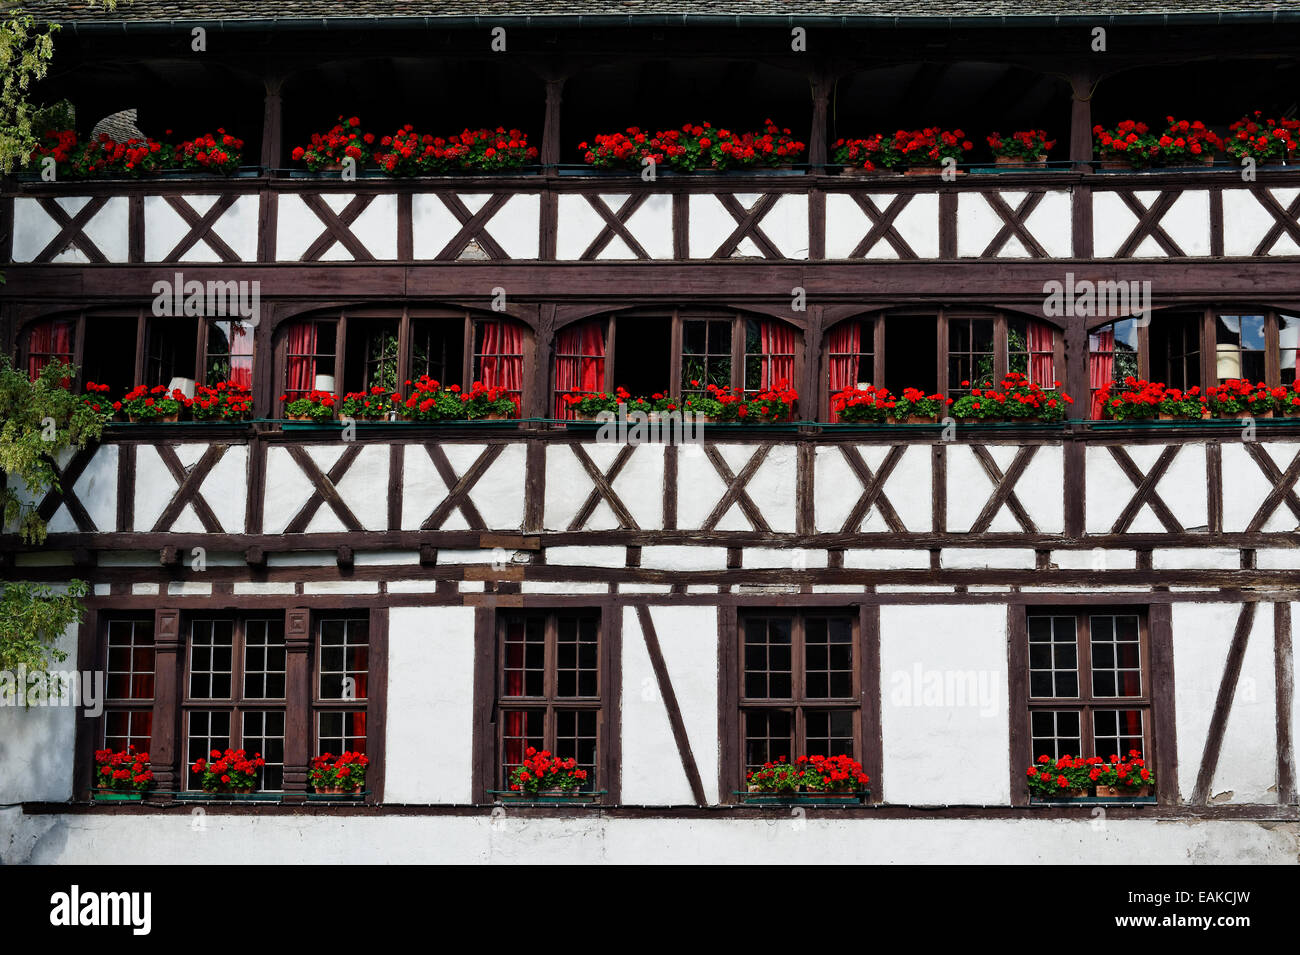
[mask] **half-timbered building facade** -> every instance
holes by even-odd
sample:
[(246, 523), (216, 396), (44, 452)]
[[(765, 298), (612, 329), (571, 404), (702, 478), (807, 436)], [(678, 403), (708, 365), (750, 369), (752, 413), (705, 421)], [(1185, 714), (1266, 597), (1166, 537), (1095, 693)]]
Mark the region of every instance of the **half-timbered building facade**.
[[(148, 134), (225, 126), (248, 143), (238, 175), (43, 181), (38, 172), (6, 179), (0, 202), (0, 340), (22, 368), (60, 356), (114, 389), (241, 375), (254, 392), (255, 421), (109, 425), (102, 441), (59, 458), (59, 487), (36, 504), (50, 534), (40, 546), (0, 536), (0, 575), (11, 580), (90, 583), (83, 623), (66, 634), (67, 668), (108, 674), (102, 714), (69, 708), (0, 709), (0, 857), (7, 861), (241, 860), (748, 861), (1295, 861), (1300, 847), (1292, 620), (1300, 594), (1300, 421), (1099, 422), (1095, 394), (1124, 373), (1202, 387), (1241, 374), (1282, 387), (1295, 382), (1300, 321), (1300, 172), (1291, 166), (1114, 171), (1095, 162), (1093, 124), (1194, 114), (1221, 131), (1247, 111), (1294, 112), (1300, 77), (1300, 9), (1293, 3), (702, 2), (588, 3), (299, 2), (283, 17), (240, 2), (122, 4), (114, 13), (40, 0), (30, 10), (63, 24), (44, 95), (73, 100), (79, 128), (127, 108)], [(519, 126), (541, 150), (534, 166), (513, 174), (403, 178), (307, 173), (292, 148), (352, 112), (379, 126)], [(699, 441), (617, 440), (572, 418), (560, 398), (582, 362), (602, 390), (689, 392), (696, 373), (749, 390), (784, 376), (800, 394), (791, 423), (702, 426)], [(584, 167), (579, 142), (633, 124), (759, 124), (769, 115), (808, 141), (807, 161), (782, 174), (610, 175)], [(962, 395), (972, 377), (1032, 366), (1076, 399), (1063, 424), (857, 426), (836, 422), (830, 396), (854, 382)], [(843, 177), (830, 156), (837, 138), (935, 123), (985, 133), (1041, 126), (1058, 140), (1045, 169), (963, 165), (959, 176)], [(312, 427), (284, 420), (285, 401), (316, 386), (341, 392), (425, 375), (464, 386), (491, 376), (518, 398), (519, 420)], [(1158, 779), (1151, 796), (1078, 805), (1032, 799), (1025, 768), (1040, 755), (1125, 753), (1142, 751)], [(830, 752), (853, 755), (871, 778), (869, 798), (855, 806), (749, 804), (745, 773), (768, 759)], [(588, 804), (519, 805), (501, 794), (526, 745), (574, 756), (593, 780)], [(256, 798), (196, 801), (191, 762), (227, 744), (266, 755)], [(92, 801), (93, 752), (130, 745), (150, 752), (157, 790), (138, 805)], [(318, 800), (306, 786), (311, 756), (363, 750), (372, 766), (361, 800)], [(1087, 282), (1149, 292), (1149, 312), (1053, 309), (1047, 287)], [(159, 312), (157, 288), (256, 290), (257, 315)]]

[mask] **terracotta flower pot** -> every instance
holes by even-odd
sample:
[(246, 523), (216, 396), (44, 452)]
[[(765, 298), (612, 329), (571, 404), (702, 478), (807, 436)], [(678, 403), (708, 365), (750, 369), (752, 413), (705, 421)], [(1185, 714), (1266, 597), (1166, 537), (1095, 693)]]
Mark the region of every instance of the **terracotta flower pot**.
[(840, 172), (840, 176), (852, 178), (867, 178), (893, 176), (898, 174), (894, 171), (886, 168), (880, 167), (869, 169), (859, 166), (844, 166)]
[(133, 414), (128, 415), (130, 422), (135, 423), (177, 422), (179, 418), (179, 413), (172, 413), (172, 414), (153, 417), (138, 416)]
[(1046, 165), (1047, 160), (1045, 154), (1031, 159), (1024, 159), (1019, 157), (1007, 156), (995, 156), (994, 161), (996, 165), (1007, 166), (1033, 166), (1042, 167)]
[(943, 166), (931, 166), (912, 166), (907, 168), (904, 173), (907, 176), (937, 176), (943, 174)]

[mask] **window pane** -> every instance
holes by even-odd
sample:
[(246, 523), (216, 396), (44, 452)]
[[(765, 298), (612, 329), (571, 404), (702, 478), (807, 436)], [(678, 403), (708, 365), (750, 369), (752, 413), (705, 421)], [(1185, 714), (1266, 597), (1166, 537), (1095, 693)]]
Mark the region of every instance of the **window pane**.
[(819, 755), (829, 756), (854, 755), (853, 725), (854, 721), (852, 710), (832, 710), (830, 711), (809, 711), (805, 714), (807, 738), (804, 755), (810, 756)]
[(110, 700), (147, 700), (153, 697), (155, 675), (153, 621), (119, 621), (108, 623), (107, 646), (106, 698)]
[(1143, 728), (1144, 710), (1130, 709), (1128, 710), (1099, 710), (1094, 712), (1095, 746), (1095, 754), (1107, 760), (1113, 756), (1125, 757), (1133, 749), (1145, 755)]
[(544, 749), (545, 710), (508, 710), (501, 713), (502, 725), (502, 768), (501, 787), (506, 790), (512, 772), (522, 764), (526, 751), (530, 747), (539, 750)]
[(545, 696), (545, 628), (543, 619), (535, 617), (524, 618), (514, 617), (506, 621), (504, 641), (502, 691), (504, 696), (513, 697), (523, 696), (540, 697)]
[(132, 746), (139, 753), (149, 753), (151, 748), (152, 718), (152, 710), (107, 710), (104, 715), (104, 747), (117, 752), (123, 751)]
[(193, 620), (191, 628), (191, 651), (189, 693), (190, 699), (231, 699), (233, 664), (233, 623), (228, 620)]
[(187, 760), (184, 773), (186, 789), (197, 790), (202, 789), (202, 774), (192, 773), (190, 769), (198, 759), (209, 760), (213, 750), (222, 752), (230, 747), (230, 711), (191, 711), (188, 715), (188, 730), (186, 746)]
[(1142, 696), (1140, 645), (1138, 622), (1136, 615), (1112, 616), (1108, 615), (1094, 615), (1090, 617), (1091, 636), (1093, 697)]
[(283, 711), (246, 711), (244, 715), (242, 747), (250, 758), (259, 753), (265, 761), (257, 787), (257, 791), (282, 791), (283, 787), (285, 736), (285, 715)]
[(1280, 379), (1281, 385), (1291, 385), (1297, 380), (1297, 366), (1300, 362), (1300, 317), (1278, 314)]
[(1029, 637), (1030, 695), (1036, 698), (1069, 698), (1078, 696), (1077, 636), (1074, 616), (1033, 615), (1028, 618)]
[(786, 710), (747, 710), (744, 715), (745, 750), (746, 772), (759, 768), (766, 762), (774, 762), (783, 757), (789, 760), (793, 758), (793, 714)]
[(320, 664), (319, 695), (322, 700), (361, 700), (367, 698), (368, 658), (368, 621), (364, 619), (321, 620), (320, 627)]
[(1080, 711), (1033, 711), (1031, 715), (1031, 749), (1035, 759), (1041, 755), (1047, 755), (1053, 759), (1066, 755), (1080, 755), (1082, 751), (1082, 738), (1080, 730)]
[[(575, 616), (561, 615), (557, 622), (557, 696), (565, 698), (598, 696), (598, 674), (595, 662), (598, 658), (594, 621), (587, 621)], [(586, 665), (581, 664), (582, 659), (587, 661)], [(586, 621), (593, 625), (584, 626)]]
[(755, 699), (788, 699), (792, 697), (793, 682), (792, 659), (792, 617), (746, 617), (745, 622), (745, 697)]
[(244, 697), (251, 699), (283, 699), (285, 694), (286, 676), (286, 653), (283, 628), (283, 619), (273, 620), (250, 620), (245, 623), (244, 667)]
[(838, 698), (842, 699), (851, 698), (853, 693), (852, 650), (852, 621), (847, 617), (833, 618), (809, 617), (805, 623), (805, 653), (806, 697), (814, 699)]
[(337, 754), (350, 751), (362, 753), (366, 752), (366, 712), (358, 710), (351, 711), (323, 711), (319, 713), (318, 734), (318, 752)]
[(556, 714), (556, 756), (563, 759), (575, 759), (579, 768), (587, 771), (587, 779), (583, 789), (591, 792), (597, 788), (596, 767), (597, 739), (597, 714), (595, 710), (559, 710)]

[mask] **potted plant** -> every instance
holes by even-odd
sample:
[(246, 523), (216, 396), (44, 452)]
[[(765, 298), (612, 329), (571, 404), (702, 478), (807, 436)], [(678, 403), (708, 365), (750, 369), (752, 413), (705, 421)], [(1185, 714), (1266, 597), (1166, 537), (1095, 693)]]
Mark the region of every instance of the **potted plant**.
[(745, 402), (747, 417), (752, 421), (771, 423), (788, 421), (792, 416), (798, 396), (787, 380), (781, 379), (774, 386), (763, 389)]
[(1273, 397), (1267, 385), (1263, 383), (1255, 384), (1243, 379), (1229, 379), (1219, 385), (1205, 388), (1205, 404), (1211, 418), (1271, 418), (1273, 414)]
[(589, 393), (573, 392), (561, 396), (562, 401), (573, 416), (573, 420), (584, 421), (594, 420), (598, 414), (605, 412), (618, 413), (619, 405), (630, 399), (630, 394), (619, 386), (613, 394), (602, 392)]
[(707, 393), (701, 394), (695, 393), (684, 397), (682, 401), (682, 409), (684, 414), (689, 413), (695, 422), (706, 423), (719, 419), (722, 414), (722, 404), (712, 395)]
[(1157, 417), (1162, 420), (1200, 420), (1207, 413), (1199, 385), (1185, 391), (1166, 388), (1162, 385), (1155, 385), (1160, 389), (1157, 407)]
[(453, 385), (445, 389), (441, 388), (439, 382), (424, 375), (413, 383), (409, 381), (406, 384), (414, 389), (405, 401), (405, 416), (408, 420), (430, 422), (448, 420), (460, 420), (466, 417), (465, 403), (461, 401), (459, 386)]
[(190, 400), (179, 388), (169, 392), (165, 385), (151, 387), (138, 385), (126, 394), (121, 401), (113, 403), (114, 410), (125, 412), (131, 422), (176, 422), (179, 418), (180, 412), (190, 404)]
[(505, 420), (516, 416), (517, 408), (514, 399), (507, 388), (500, 386), (488, 386), (480, 382), (473, 382), (469, 391), (461, 393), (460, 398), (463, 403), (465, 412), (464, 416), (471, 420)]
[(494, 129), (465, 129), (456, 138), (464, 151), (460, 159), (461, 168), (468, 171), (483, 172), (514, 171), (538, 158), (538, 149), (528, 145), (526, 136), (521, 130), (498, 127)]
[(870, 780), (859, 762), (848, 756), (807, 755), (797, 757), (793, 763), (788, 762), (784, 756), (746, 774), (746, 797), (748, 801), (764, 802), (773, 801), (821, 801), (827, 799), (858, 802), (867, 794), (866, 787)]
[(1095, 757), (1088, 776), (1095, 787), (1095, 795), (1100, 798), (1121, 798), (1148, 797), (1156, 781), (1139, 750), (1129, 750), (1127, 757), (1122, 758), (1118, 755), (1111, 755), (1108, 762)]
[(115, 752), (109, 749), (98, 750), (95, 754), (96, 769), (95, 774), (96, 790), (93, 798), (102, 801), (140, 801), (153, 782), (149, 753), (136, 753), (133, 747), (128, 746), (126, 750)]
[(191, 768), (191, 772), (201, 777), (201, 787), (204, 792), (212, 794), (250, 794), (256, 785), (258, 770), (265, 765), (265, 760), (256, 752), (250, 760), (244, 749), (236, 750), (228, 748), (224, 751), (212, 749), (209, 758), (200, 757)]
[(339, 415), (357, 420), (376, 421), (389, 420), (393, 411), (401, 404), (401, 396), (380, 385), (375, 385), (366, 391), (345, 393), (339, 403)]
[[(973, 388), (969, 393), (958, 398), (952, 404), (953, 415), (969, 423), (995, 421), (1037, 421), (1053, 423), (1063, 420), (1068, 406), (1074, 402), (1070, 396), (1055, 389), (1044, 389), (1018, 372), (1009, 372), (997, 387)], [(969, 386), (969, 381), (962, 381), (963, 387)]]
[(1172, 116), (1166, 116), (1167, 128), (1157, 140), (1165, 165), (1213, 165), (1215, 153), (1223, 146), (1223, 140), (1200, 121), (1177, 120)]
[(111, 387), (107, 384), (87, 382), (85, 386), (85, 392), (81, 402), (92, 411), (102, 416), (106, 421), (114, 415), (114, 405), (110, 404), (106, 396)]
[(1049, 755), (1040, 755), (1034, 765), (1028, 767), (1026, 780), (1031, 795), (1046, 799), (1078, 798), (1087, 796), (1091, 782), (1089, 776), (1091, 768), (1087, 760), (1066, 754), (1054, 761)]
[(527, 747), (523, 762), (511, 772), (508, 785), (510, 793), (518, 797), (530, 796), (548, 798), (576, 797), (588, 777), (586, 771), (578, 767), (574, 758), (563, 759), (545, 750), (538, 751), (533, 747)]
[(286, 403), (285, 409), (286, 417), (291, 420), (321, 422), (333, 420), (338, 398), (330, 391), (314, 390), (290, 401), (287, 395), (282, 395), (280, 400)]
[(707, 123), (688, 123), (678, 128), (651, 133), (638, 127), (630, 127), (623, 133), (597, 134), (592, 141), (578, 144), (586, 164), (601, 169), (640, 169), (647, 159), (680, 172), (719, 171), (763, 166), (775, 168), (791, 166), (806, 151), (806, 144), (793, 138), (790, 129), (778, 126), (768, 118), (760, 131), (738, 132)]
[(239, 169), (242, 157), (243, 141), (229, 134), (222, 128), (218, 128), (216, 135), (206, 133), (191, 140), (184, 141), (174, 147), (174, 160), (177, 167), (182, 169), (228, 175)]
[(364, 788), (365, 778), (369, 760), (364, 754), (350, 751), (337, 756), (327, 752), (311, 759), (308, 775), (308, 782), (315, 790), (317, 794), (328, 795), (350, 795), (360, 793)]
[(1093, 129), (1095, 149), (1101, 158), (1099, 165), (1103, 168), (1123, 168), (1140, 169), (1150, 167), (1161, 155), (1161, 148), (1157, 137), (1152, 134), (1146, 124), (1131, 120), (1124, 120), (1111, 130), (1097, 124)]
[(883, 422), (895, 412), (896, 402), (893, 395), (886, 389), (868, 385), (863, 388), (852, 387), (846, 388), (831, 397), (831, 406), (839, 421), (847, 423), (876, 423)]
[(148, 138), (143, 139), (133, 138), (120, 142), (103, 133), (90, 142), (80, 143), (74, 130), (47, 130), (44, 141), (36, 148), (33, 158), (37, 160), (49, 155), (55, 159), (57, 172), (61, 178), (136, 177), (157, 173), (162, 170), (171, 157), (171, 150), (163, 144)]
[(1016, 131), (1005, 138), (999, 132), (992, 132), (986, 137), (996, 165), (1033, 166), (1046, 166), (1047, 154), (1055, 144), (1055, 140), (1049, 140), (1045, 130)]
[(950, 400), (939, 394), (927, 394), (919, 389), (908, 387), (903, 390), (902, 396), (895, 400), (891, 417), (895, 422), (907, 424), (932, 423), (936, 422), (941, 412), (945, 410)]
[(215, 386), (195, 385), (196, 394), (189, 404), (192, 418), (197, 421), (219, 421), (236, 422), (248, 420), (252, 415), (252, 395), (250, 391), (232, 381), (218, 382)]
[(1224, 141), (1223, 148), (1228, 155), (1239, 163), (1246, 158), (1251, 158), (1258, 164), (1284, 164), (1292, 160), (1300, 149), (1300, 119), (1276, 119), (1263, 117), (1262, 112), (1257, 110), (1252, 115), (1244, 117), (1229, 127), (1229, 134)]
[(354, 116), (347, 118), (340, 116), (337, 124), (325, 133), (312, 133), (308, 146), (295, 147), (291, 154), (294, 161), (303, 161), (311, 172), (341, 169), (345, 158), (354, 160), (358, 169), (364, 165), (370, 154), (375, 136), (361, 130), (359, 117)]
[(882, 159), (882, 144), (883, 134), (876, 134), (871, 137), (863, 139), (839, 139), (832, 146), (832, 162), (842, 165), (841, 176), (859, 176), (888, 174), (890, 170), (880, 168), (879, 164)]
[(1101, 412), (1105, 418), (1116, 421), (1133, 420), (1149, 420), (1157, 417), (1165, 394), (1164, 385), (1126, 376), (1121, 387), (1111, 383), (1101, 390)]
[(1293, 417), (1300, 416), (1300, 381), (1297, 381), (1288, 386), (1282, 386), (1271, 390), (1274, 401), (1275, 416), (1284, 417)]
[(934, 127), (916, 130), (900, 130), (882, 139), (883, 162), (889, 166), (903, 166), (907, 175), (935, 175), (942, 172), (945, 159), (960, 163), (965, 153), (973, 148), (972, 143), (964, 139), (965, 133), (959, 129), (948, 131)]

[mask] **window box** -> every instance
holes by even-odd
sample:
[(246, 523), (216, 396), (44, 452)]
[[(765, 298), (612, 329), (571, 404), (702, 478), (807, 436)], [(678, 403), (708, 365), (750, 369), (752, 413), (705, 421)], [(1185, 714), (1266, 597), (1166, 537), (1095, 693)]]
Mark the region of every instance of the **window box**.
[(601, 798), (607, 791), (554, 791), (531, 793), (510, 790), (498, 791), (489, 791), (489, 795), (496, 797), (497, 801), (508, 804), (527, 806), (539, 805), (544, 806), (598, 806), (601, 802)]
[(105, 790), (98, 790), (93, 793), (93, 800), (97, 802), (138, 802), (142, 801), (144, 793), (131, 793), (117, 792)]
[(734, 793), (744, 804), (763, 806), (853, 806), (866, 804), (871, 794), (870, 790), (865, 789), (852, 792), (797, 792), (779, 793), (742, 791)]
[(357, 790), (349, 792), (327, 792), (319, 790), (306, 794), (306, 801), (313, 803), (338, 804), (363, 803), (370, 794), (370, 790)]

